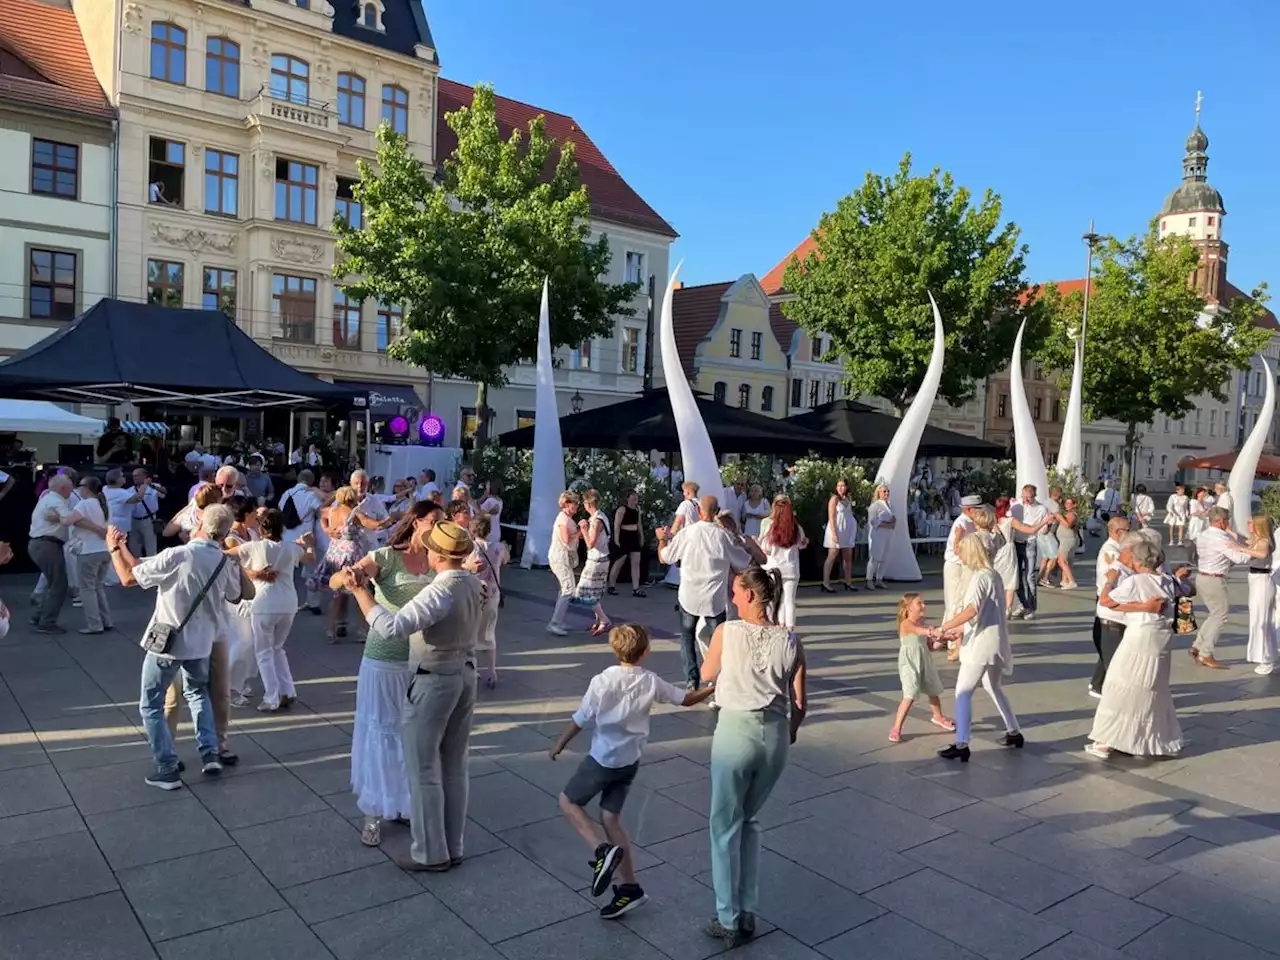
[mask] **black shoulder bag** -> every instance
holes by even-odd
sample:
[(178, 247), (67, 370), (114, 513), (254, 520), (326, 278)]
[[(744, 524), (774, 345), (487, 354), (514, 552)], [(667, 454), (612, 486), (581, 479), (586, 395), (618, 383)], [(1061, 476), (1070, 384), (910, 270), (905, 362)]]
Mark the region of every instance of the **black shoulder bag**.
[(176, 627), (159, 621), (153, 621), (146, 631), (139, 645), (145, 650), (158, 656), (163, 656), (169, 653), (175, 638), (187, 624), (205, 598), (210, 588), (220, 575), (228, 561), (228, 557), (223, 553), (213, 573), (203, 585), (187, 613)]

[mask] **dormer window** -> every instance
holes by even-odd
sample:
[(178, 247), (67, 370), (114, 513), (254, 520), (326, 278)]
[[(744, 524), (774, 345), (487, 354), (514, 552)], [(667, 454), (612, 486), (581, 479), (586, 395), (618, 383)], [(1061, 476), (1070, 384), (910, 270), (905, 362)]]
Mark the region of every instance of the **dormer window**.
[(371, 30), (384, 31), (385, 29), (383, 20), (384, 8), (377, 0), (360, 0), (358, 7), (359, 11), (359, 21), (360, 25)]

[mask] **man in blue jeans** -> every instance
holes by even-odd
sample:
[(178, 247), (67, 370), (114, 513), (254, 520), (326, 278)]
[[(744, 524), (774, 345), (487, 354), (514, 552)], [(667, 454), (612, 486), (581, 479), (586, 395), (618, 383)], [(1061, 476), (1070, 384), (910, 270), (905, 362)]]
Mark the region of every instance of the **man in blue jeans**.
[(1050, 525), (1048, 508), (1036, 500), (1037, 490), (1035, 486), (1028, 484), (1022, 488), (1020, 501), (1011, 506), (1009, 512), (1012, 526), (1018, 574), (1017, 583), (1017, 596), (1021, 608), (1010, 615), (1015, 619), (1033, 620), (1037, 606), (1037, 594), (1039, 574), (1037, 539), (1040, 532)]
[(165, 694), (178, 672), (182, 671), (184, 695), (189, 705), (205, 775), (217, 775), (222, 769), (209, 692), (209, 658), (219, 627), (221, 609), (225, 604), (238, 602), (241, 596), (240, 569), (234, 560), (225, 562), (220, 546), (233, 524), (231, 509), (218, 503), (202, 510), (200, 524), (188, 543), (167, 549), (141, 562), (127, 551), (127, 532), (111, 526), (107, 540), (115, 571), (124, 587), (157, 588), (156, 606), (147, 630), (156, 622), (179, 628), (166, 655), (147, 652), (142, 666), (140, 710), (156, 770), (144, 779), (147, 784), (167, 791), (181, 788), (180, 765), (164, 714)]
[(737, 539), (713, 522), (719, 510), (717, 499), (709, 494), (700, 497), (698, 521), (684, 526), (671, 536), (664, 527), (655, 531), (660, 561), (671, 564), (681, 563), (678, 598), (681, 620), (681, 651), (687, 690), (696, 690), (700, 684), (698, 650), (696, 640), (697, 623), (701, 617), (717, 625), (726, 619), (729, 576), (746, 570), (752, 558)]

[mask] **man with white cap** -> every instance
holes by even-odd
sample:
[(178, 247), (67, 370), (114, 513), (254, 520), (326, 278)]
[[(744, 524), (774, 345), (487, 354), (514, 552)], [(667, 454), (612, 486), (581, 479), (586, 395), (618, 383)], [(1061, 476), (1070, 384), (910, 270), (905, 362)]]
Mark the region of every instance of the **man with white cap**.
[(1037, 605), (1037, 588), (1039, 575), (1037, 557), (1037, 536), (1052, 523), (1050, 510), (1037, 500), (1037, 487), (1028, 483), (1022, 488), (1020, 501), (1010, 506), (1009, 514), (1011, 518), (1018, 572), (1017, 595), (1022, 609), (1011, 614), (1011, 618), (1033, 620)]
[(963, 595), (962, 580), (964, 567), (959, 558), (957, 551), (958, 544), (964, 537), (977, 530), (972, 518), (973, 509), (982, 505), (982, 497), (977, 495), (963, 496), (960, 503), (961, 510), (960, 514), (953, 522), (948, 535), (944, 555), (943, 579), (944, 589), (944, 619), (948, 619), (959, 611)]

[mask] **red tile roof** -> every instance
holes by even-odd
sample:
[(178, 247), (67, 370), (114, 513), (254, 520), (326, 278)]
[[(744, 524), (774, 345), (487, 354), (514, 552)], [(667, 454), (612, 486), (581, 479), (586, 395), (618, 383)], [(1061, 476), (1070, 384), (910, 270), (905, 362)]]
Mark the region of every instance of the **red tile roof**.
[(786, 268), (793, 257), (802, 261), (812, 252), (816, 249), (816, 242), (811, 234), (780, 262), (776, 265), (762, 278), (760, 282), (766, 294), (773, 295), (783, 290), (783, 276)]
[(722, 282), (697, 286), (685, 286), (675, 289), (673, 296), (673, 322), (677, 347), (685, 373), (691, 378), (694, 374), (694, 361), (697, 347), (711, 331), (719, 318), (722, 306), (721, 299), (733, 282)]
[[(573, 142), (581, 181), (587, 188), (593, 216), (599, 219), (671, 237), (679, 236), (675, 230), (634, 191), (571, 116), (555, 113), (495, 94), (495, 107), (501, 135), (506, 138), (514, 128), (526, 128), (528, 123), (540, 115), (544, 117), (546, 133), (558, 141), (567, 140)], [(447, 114), (471, 103), (473, 88), (440, 77), (438, 92), (437, 127), (437, 162), (453, 151), (456, 145), (456, 136), (445, 120)]]
[[(1083, 292), (1085, 281), (1083, 277), (1075, 279), (1052, 281), (1063, 296), (1079, 291)], [(1264, 307), (1264, 311), (1255, 321), (1256, 326), (1273, 330), (1280, 330), (1280, 323), (1272, 310)], [(1249, 293), (1239, 288), (1228, 281), (1225, 284), (1228, 301), (1235, 298), (1251, 299)], [(1022, 295), (1024, 303), (1032, 291), (1028, 288)]]
[(27, 70), (20, 76), (0, 75), (0, 96), (35, 106), (85, 114), (111, 120), (115, 115), (96, 78), (75, 15), (71, 9), (33, 0), (3, 0), (0, 4), (0, 46), (49, 81), (45, 83), (31, 77)]
[(783, 314), (779, 303), (774, 302), (770, 304), (769, 321), (772, 331), (784, 354), (790, 356), (792, 352), (793, 343), (795, 333), (800, 329), (800, 325), (789, 319)]

